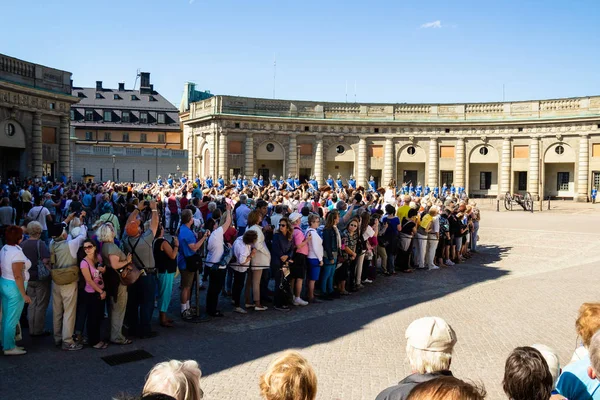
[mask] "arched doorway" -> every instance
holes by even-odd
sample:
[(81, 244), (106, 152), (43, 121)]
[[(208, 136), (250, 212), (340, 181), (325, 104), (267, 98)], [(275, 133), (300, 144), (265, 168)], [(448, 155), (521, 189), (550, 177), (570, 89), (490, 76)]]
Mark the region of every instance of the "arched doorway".
[(257, 173), (263, 176), (265, 183), (271, 180), (272, 175), (276, 175), (277, 179), (284, 174), (284, 167), (285, 151), (282, 145), (275, 141), (266, 141), (260, 144), (256, 150), (256, 163)]
[(201, 176), (205, 177), (209, 175), (211, 175), (210, 170), (210, 160), (211, 156), (208, 147), (205, 147), (204, 151), (203, 152), (202, 160), (203, 166)]
[(403, 146), (398, 153), (397, 161), (397, 185), (400, 186), (404, 183), (410, 184), (411, 183), (416, 187), (419, 183), (425, 187), (427, 181), (425, 176), (426, 158), (426, 154), (423, 148), (418, 145), (412, 143)]
[(469, 180), (467, 193), (472, 197), (495, 197), (499, 194), (498, 177), (498, 169), (499, 155), (497, 150), (492, 146), (488, 144), (478, 144), (470, 151), (468, 161), (468, 178)]
[(544, 184), (544, 196), (568, 198), (573, 198), (575, 195), (575, 170), (576, 154), (572, 147), (566, 143), (562, 142), (556, 142), (549, 146), (544, 153), (544, 174), (543, 178)]
[(25, 133), (21, 125), (16, 120), (8, 119), (0, 123), (0, 174), (3, 178), (19, 176), (26, 171), (26, 159), (25, 155), (26, 143)]

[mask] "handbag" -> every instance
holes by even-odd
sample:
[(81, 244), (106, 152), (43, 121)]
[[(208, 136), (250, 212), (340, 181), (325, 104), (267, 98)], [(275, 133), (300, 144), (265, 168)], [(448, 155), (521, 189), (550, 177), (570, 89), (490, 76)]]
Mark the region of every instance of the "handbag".
[(408, 235), (404, 233), (400, 233), (399, 236), (400, 246), (399, 244), (400, 249), (404, 251), (408, 251), (409, 248), (412, 240), (413, 239), (411, 235)]
[(142, 270), (138, 269), (132, 262), (120, 270), (119, 277), (121, 284), (125, 286), (129, 286), (136, 282), (142, 274)]
[(50, 278), (51, 274), (47, 267), (45, 265), (42, 260), (40, 249), (40, 240), (38, 240), (37, 245), (37, 266), (38, 280), (41, 281), (46, 281)]
[(73, 283), (79, 280), (79, 268), (76, 266), (72, 266), (70, 267), (56, 269), (52, 269), (50, 272), (53, 282), (58, 285), (65, 285)]
[(199, 254), (195, 253), (191, 256), (185, 258), (186, 271), (195, 273), (196, 272), (202, 269), (202, 258)]

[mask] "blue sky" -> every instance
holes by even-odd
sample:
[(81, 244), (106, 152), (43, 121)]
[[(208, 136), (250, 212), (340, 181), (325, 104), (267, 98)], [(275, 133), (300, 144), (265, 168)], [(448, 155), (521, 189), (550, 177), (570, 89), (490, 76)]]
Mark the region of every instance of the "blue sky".
[(467, 1), (298, 1), (113, 0), (55, 1), (32, 0), (27, 2), (7, 2), (2, 6), (3, 22), (0, 26), (0, 52), (30, 61), (71, 71), (76, 86), (94, 86), (96, 80), (103, 80), (105, 87), (115, 87), (120, 80), (129, 88), (134, 84), (136, 70), (149, 71), (156, 89), (175, 104), (179, 105), (184, 81), (194, 81), (200, 89), (209, 89), (212, 93), (271, 98), (273, 94), (273, 59), (277, 60), (275, 94), (277, 98), (344, 102), (348, 83), (348, 102), (354, 101), (361, 102), (470, 102), (501, 101), (503, 83), (507, 100), (518, 100), (595, 95), (600, 94), (600, 0), (562, 1), (506, 0), (495, 2)]

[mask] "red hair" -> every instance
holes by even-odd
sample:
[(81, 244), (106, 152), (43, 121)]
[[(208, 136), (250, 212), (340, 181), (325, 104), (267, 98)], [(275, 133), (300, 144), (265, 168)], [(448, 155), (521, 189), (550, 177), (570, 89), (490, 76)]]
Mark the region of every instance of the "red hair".
[(15, 225), (11, 225), (6, 228), (5, 233), (5, 243), (8, 245), (18, 245), (23, 236), (23, 232), (21, 227)]

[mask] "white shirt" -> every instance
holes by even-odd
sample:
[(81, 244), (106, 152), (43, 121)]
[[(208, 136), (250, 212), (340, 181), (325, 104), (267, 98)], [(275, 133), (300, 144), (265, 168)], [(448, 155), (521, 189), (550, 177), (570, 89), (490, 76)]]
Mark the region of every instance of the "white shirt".
[(431, 230), (430, 234), (439, 233), (440, 230), (439, 215), (437, 215), (432, 219)]
[(39, 222), (42, 226), (42, 230), (48, 230), (46, 220), (47, 217), (50, 213), (48, 209), (42, 206), (36, 206), (31, 209), (28, 214), (28, 217), (35, 221)]
[[(251, 259), (249, 257), (251, 253), (251, 246), (244, 243), (243, 240), (243, 236), (239, 236), (235, 241), (233, 245), (233, 253), (238, 261), (234, 264), (241, 264), (249, 267)], [(244, 272), (248, 269), (244, 266), (232, 265), (231, 268), (238, 272)]]
[(17, 246), (4, 245), (0, 251), (0, 266), (2, 274), (2, 278), (9, 280), (15, 281), (13, 270), (13, 264), (22, 262), (25, 264), (24, 273), (24, 281), (27, 282), (30, 276), (28, 271), (31, 267), (31, 262), (24, 254), (20, 246), (16, 245)]
[(317, 259), (322, 262), (323, 258), (323, 249), (322, 238), (318, 234), (316, 230), (310, 227), (305, 234), (311, 233), (311, 239), (308, 243), (308, 258), (313, 259)]
[(257, 251), (255, 255), (251, 261), (251, 265), (254, 266), (266, 267), (270, 266), (271, 255), (265, 243), (264, 235), (260, 226), (258, 225), (253, 225), (247, 230), (252, 230), (256, 232), (258, 236), (258, 238), (254, 246)]
[(208, 240), (208, 245), (207, 249), (208, 251), (206, 259), (207, 265), (208, 267), (212, 267), (215, 263), (219, 263), (223, 255), (224, 251), (223, 247), (224, 245), (224, 232), (222, 227), (219, 227), (211, 233)]
[(387, 188), (384, 194), (384, 203), (387, 204), (393, 205), (395, 208), (396, 204), (396, 200), (395, 196), (394, 189)]

